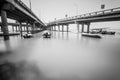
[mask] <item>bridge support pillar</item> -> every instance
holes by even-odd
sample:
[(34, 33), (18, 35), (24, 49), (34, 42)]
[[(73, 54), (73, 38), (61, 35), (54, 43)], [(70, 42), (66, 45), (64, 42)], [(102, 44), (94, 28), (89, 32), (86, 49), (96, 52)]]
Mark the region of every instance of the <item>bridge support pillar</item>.
[(64, 32), (64, 25), (62, 25), (62, 32)]
[(27, 31), (26, 30), (24, 25), (23, 28), (23, 32)]
[(23, 36), (22, 27), (22, 23), (20, 21), (19, 26), (19, 27), (21, 38)]
[(1, 27), (0, 25), (0, 32), (2, 32)]
[(12, 32), (14, 32), (14, 26), (12, 24)]
[(34, 35), (35, 31), (35, 23), (34, 21), (32, 28), (32, 32)]
[(60, 26), (58, 24), (58, 31), (60, 31)]
[(52, 32), (52, 27), (50, 25), (50, 29)]
[(19, 26), (17, 26), (17, 32), (20, 32)]
[(16, 33), (17, 31), (17, 26), (15, 26), (16, 28)]
[(29, 28), (28, 22), (26, 25), (27, 33), (29, 33), (29, 31), (28, 26)]
[(67, 25), (67, 32), (69, 32), (69, 25), (67, 23), (66, 27)]
[(84, 30), (84, 23), (82, 23), (82, 27), (81, 31), (83, 34)]
[(90, 23), (87, 23), (87, 33), (91, 32), (90, 31)]
[(77, 23), (77, 31), (79, 34), (79, 23)]
[(7, 14), (5, 10), (1, 10), (1, 16), (2, 28), (1, 26), (4, 36), (4, 40), (9, 40), (9, 36), (8, 27), (7, 18)]
[(56, 26), (54, 26), (54, 31), (56, 31)]

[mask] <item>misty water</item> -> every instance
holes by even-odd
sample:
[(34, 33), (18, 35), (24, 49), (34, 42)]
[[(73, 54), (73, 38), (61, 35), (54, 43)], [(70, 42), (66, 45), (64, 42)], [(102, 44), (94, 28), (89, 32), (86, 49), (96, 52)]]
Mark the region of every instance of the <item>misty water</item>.
[[(0, 49), (1, 53), (5, 54), (6, 53), (4, 52), (9, 53), (1, 57), (1, 64), (6, 61), (12, 63), (17, 64), (21, 64), (23, 65), (18, 68), (22, 71), (18, 73), (15, 74), (23, 78), (19, 80), (120, 80), (120, 35), (102, 35), (102, 39), (98, 39), (94, 38), (84, 37), (79, 33), (80, 34), (73, 32), (61, 32), (53, 31), (52, 34), (52, 38), (48, 39), (46, 39), (42, 38), (41, 33), (35, 35), (35, 38), (29, 39), (20, 39), (20, 37), (11, 37), (10, 41), (9, 41), (5, 43), (5, 42), (1, 40), (0, 43)], [(10, 51), (6, 52), (6, 50)]]

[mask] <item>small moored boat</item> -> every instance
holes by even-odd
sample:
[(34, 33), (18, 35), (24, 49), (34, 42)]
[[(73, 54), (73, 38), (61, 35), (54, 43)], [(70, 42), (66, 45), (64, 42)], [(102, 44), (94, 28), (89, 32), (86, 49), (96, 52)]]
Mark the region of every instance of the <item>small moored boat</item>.
[(25, 38), (32, 38), (34, 36), (32, 34), (28, 33), (27, 33), (22, 36)]
[(51, 38), (51, 34), (47, 32), (48, 33), (44, 33), (43, 35), (43, 38)]
[(101, 36), (96, 34), (92, 34), (86, 33), (82, 33), (82, 36), (90, 37), (95, 38), (101, 38)]

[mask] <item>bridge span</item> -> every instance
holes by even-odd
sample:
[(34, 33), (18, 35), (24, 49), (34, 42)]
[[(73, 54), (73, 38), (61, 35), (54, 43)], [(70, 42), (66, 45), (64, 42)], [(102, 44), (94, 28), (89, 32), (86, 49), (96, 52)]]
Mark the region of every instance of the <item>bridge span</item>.
[(32, 9), (30, 9), (20, 0), (0, 0), (0, 13), (2, 25), (2, 27), (1, 27), (3, 31), (4, 36), (4, 40), (9, 40), (9, 38), (8, 33), (9, 35), (8, 31), (8, 27), (7, 18), (13, 19), (17, 21), (18, 22), (21, 29), (20, 32), (21, 30), (21, 37), (22, 35), (22, 23), (30, 24), (32, 28), (33, 32), (34, 30), (34, 28), (37, 27), (45, 27), (46, 25), (30, 10)]
[(80, 15), (69, 17), (67, 17), (63, 19), (59, 19), (49, 23), (48, 23), (47, 27), (48, 26), (49, 28), (50, 26), (53, 31), (53, 26), (56, 31), (56, 27), (57, 25), (59, 30), (60, 30), (60, 26), (62, 26), (62, 31), (64, 31), (64, 25), (68, 26), (67, 27), (67, 33), (69, 30), (69, 26), (67, 25), (72, 24), (77, 24), (77, 29), (79, 33), (79, 26), (81, 23), (82, 27), (81, 32), (84, 32), (84, 25), (87, 25), (87, 33), (89, 33), (90, 29), (90, 23), (97, 22), (113, 21), (120, 21), (120, 7), (116, 8), (105, 10), (93, 12)]

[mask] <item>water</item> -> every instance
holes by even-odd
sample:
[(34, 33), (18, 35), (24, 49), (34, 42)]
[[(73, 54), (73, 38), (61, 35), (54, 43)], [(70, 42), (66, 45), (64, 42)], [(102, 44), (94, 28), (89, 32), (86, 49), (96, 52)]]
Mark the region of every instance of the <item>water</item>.
[[(78, 34), (74, 32), (68, 32), (70, 33), (64, 32), (54, 32), (56, 31), (52, 32), (52, 38), (50, 39), (45, 39), (41, 38), (41, 34), (37, 34), (35, 38), (31, 39), (22, 39), (16, 38), (16, 39), (12, 37), (10, 41), (6, 43), (10, 45), (9, 46), (8, 49), (4, 44), (4, 42), (1, 42), (0, 48), (2, 52), (5, 52), (6, 48), (10, 53), (2, 57), (1, 58), (1, 63), (4, 61), (11, 62), (13, 63), (22, 65), (20, 68), (21, 72), (17, 73), (19, 75), (24, 79), (22, 80), (118, 80), (120, 79), (119, 74), (120, 76), (120, 62), (119, 64), (120, 58), (120, 35), (114, 35), (116, 36), (108, 35), (103, 35), (103, 38), (101, 39), (90, 38), (86, 37), (82, 37), (81, 34)], [(20, 73), (24, 74), (22, 75), (22, 77)]]

